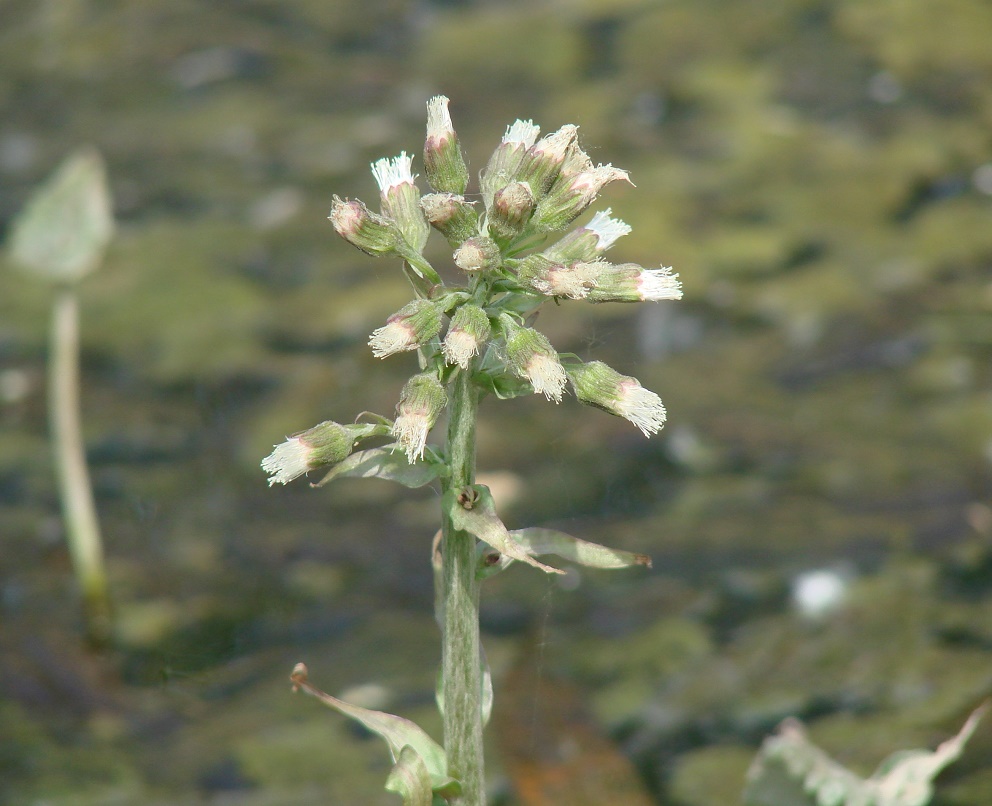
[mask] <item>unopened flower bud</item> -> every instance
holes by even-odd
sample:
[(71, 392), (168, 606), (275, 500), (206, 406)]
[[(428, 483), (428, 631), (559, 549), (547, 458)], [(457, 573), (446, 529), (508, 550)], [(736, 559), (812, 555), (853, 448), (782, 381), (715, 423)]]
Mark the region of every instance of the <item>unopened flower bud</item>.
[(673, 274), (670, 267), (662, 267), (658, 269), (647, 269), (632, 263), (614, 265), (603, 261), (597, 261), (596, 284), (589, 292), (587, 299), (593, 302), (634, 302), (645, 301), (678, 300), (682, 298), (682, 290), (677, 274)]
[(556, 351), (547, 338), (536, 330), (511, 323), (508, 317), (504, 317), (502, 322), (506, 331), (506, 348), (508, 365), (515, 374), (529, 382), (535, 393), (544, 394), (547, 399), (560, 403), (567, 380), (567, 376)]
[(540, 200), (534, 212), (532, 223), (539, 231), (550, 231), (564, 228), (589, 207), (606, 184), (619, 180), (629, 181), (628, 173), (611, 165), (600, 165), (594, 168), (590, 164), (588, 169), (573, 173), (562, 173), (546, 195)]
[(520, 181), (527, 181), (536, 198), (540, 199), (551, 187), (565, 163), (569, 151), (576, 146), (577, 127), (568, 123), (555, 132), (546, 136), (529, 148), (522, 160), (516, 178)]
[(444, 96), (435, 96), (428, 103), (427, 135), (424, 152), (425, 169), (428, 181), (435, 190), (457, 194), (463, 194), (467, 186), (469, 175), (448, 110), (449, 99)]
[(389, 220), (371, 211), (360, 200), (342, 200), (336, 194), (333, 198), (331, 211), (328, 217), (337, 233), (350, 243), (369, 255), (376, 256), (396, 254), (396, 231)]
[(485, 205), (488, 211), (496, 191), (517, 179), (517, 172), (528, 149), (533, 146), (540, 130), (532, 121), (518, 120), (507, 128), (501, 143), (493, 153), (486, 167), (480, 174), (480, 185)]
[(502, 257), (499, 247), (492, 239), (485, 236), (479, 235), (466, 240), (454, 253), (453, 258), (456, 265), (465, 272), (478, 272), (490, 270), (500, 266)]
[(268, 480), (269, 487), (276, 483), (286, 484), (309, 471), (324, 465), (335, 464), (346, 458), (351, 452), (356, 438), (347, 427), (332, 421), (327, 421), (288, 438), (274, 449), (261, 463), (262, 469), (271, 476)]
[(392, 428), (392, 434), (405, 451), (409, 462), (413, 463), (416, 459), (423, 456), (426, 444), (426, 439), (441, 413), (447, 406), (447, 394), (444, 387), (433, 373), (423, 373), (411, 377), (404, 386), (396, 411), (398, 415)]
[(625, 376), (617, 372), (603, 362), (596, 361), (585, 364), (569, 365), (567, 370), (578, 400), (629, 420), (647, 436), (659, 432), (666, 421), (666, 412), (661, 400), (655, 393), (642, 387), (636, 378)]
[(469, 368), (472, 358), (478, 354), (480, 346), (490, 339), (491, 327), (488, 316), (479, 306), (465, 303), (456, 310), (442, 345), (442, 349), (445, 360), (448, 364), (456, 365), (465, 370)]
[(392, 159), (383, 158), (372, 164), (372, 171), (380, 190), (383, 211), (394, 221), (398, 231), (406, 243), (414, 252), (419, 253), (427, 242), (429, 227), (419, 206), (420, 194), (414, 183), (414, 177), (412, 173), (412, 158), (402, 151), (399, 156)]
[(428, 222), (444, 235), (451, 246), (458, 246), (466, 240), (478, 234), (478, 213), (473, 204), (465, 200), (463, 196), (451, 193), (425, 194), (420, 201), (420, 205)]
[(597, 213), (589, 223), (570, 232), (543, 253), (550, 259), (565, 263), (593, 260), (611, 247), (622, 236), (630, 233), (631, 227), (619, 219), (610, 218), (611, 209)]
[(528, 223), (535, 209), (535, 200), (529, 184), (525, 182), (512, 182), (495, 193), (487, 218), (489, 229), (495, 238), (510, 239), (520, 234)]
[(568, 264), (557, 263), (540, 254), (535, 254), (523, 259), (517, 268), (517, 276), (521, 283), (543, 295), (573, 299), (582, 299), (587, 297), (596, 284), (597, 273), (595, 264), (579, 262)]
[(439, 333), (441, 326), (441, 313), (435, 304), (427, 300), (418, 299), (409, 303), (388, 318), (385, 325), (375, 330), (371, 335), (369, 342), (375, 357), (382, 358), (401, 352), (414, 350), (425, 344)]

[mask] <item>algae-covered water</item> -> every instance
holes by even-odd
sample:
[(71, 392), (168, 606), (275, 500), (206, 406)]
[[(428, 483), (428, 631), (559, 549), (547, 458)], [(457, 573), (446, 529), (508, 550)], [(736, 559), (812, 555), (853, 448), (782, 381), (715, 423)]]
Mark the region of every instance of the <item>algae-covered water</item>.
[[(560, 350), (605, 360), (660, 393), (670, 413), (667, 429), (648, 442), (629, 424), (567, 400), (484, 401), (479, 459), (510, 527), (541, 524), (654, 557), (652, 571), (571, 574), (562, 585), (516, 567), (486, 589), (483, 612), (498, 715), (488, 733), (494, 803), (538, 804), (542, 771), (565, 763), (548, 748), (566, 737), (584, 749), (570, 777), (610, 772), (566, 796), (574, 803), (639, 802), (693, 806), (734, 803), (755, 747), (787, 715), (802, 717), (818, 744), (863, 775), (895, 749), (936, 746), (992, 691), (992, 5), (980, 0), (946, 2), (639, 0), (564, 2), (125, 2), (5, 0), (0, 18), (0, 236), (35, 186), (76, 146), (94, 144), (107, 160), (119, 228), (104, 265), (81, 285), (84, 430), (118, 613), (119, 644), (105, 654), (87, 651), (60, 519), (44, 413), (49, 291), (0, 261), (0, 795), (7, 804), (385, 804), (386, 749), (313, 701), (289, 693), (288, 673), (302, 659), (321, 689), (411, 717), (439, 737), (432, 699), (438, 655), (428, 552), (436, 524), (436, 494), (351, 479), (323, 489), (267, 487), (257, 462), (288, 433), (367, 410), (390, 414), (414, 358), (372, 359), (366, 339), (408, 296), (398, 265), (361, 255), (335, 236), (326, 219), (332, 194), (375, 201), (369, 161), (421, 148), (426, 99), (444, 92), (474, 173), (515, 118), (533, 118), (546, 132), (573, 121), (593, 159), (629, 170), (636, 187), (608, 187), (600, 204), (634, 227), (611, 256), (680, 271), (686, 299), (647, 307), (567, 304), (543, 314), (539, 324)], [(962, 760), (942, 776), (936, 802), (949, 806), (992, 803), (992, 721), (980, 728)], [(430, 257), (448, 261), (440, 238)]]

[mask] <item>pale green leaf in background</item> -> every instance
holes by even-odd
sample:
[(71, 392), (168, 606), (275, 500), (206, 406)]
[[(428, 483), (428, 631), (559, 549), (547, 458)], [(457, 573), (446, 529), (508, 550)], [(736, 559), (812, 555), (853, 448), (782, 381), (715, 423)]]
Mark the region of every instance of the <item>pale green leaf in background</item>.
[(862, 779), (847, 770), (810, 742), (801, 724), (795, 720), (787, 720), (776, 735), (766, 739), (748, 773), (745, 794), (745, 806), (926, 806), (933, 796), (933, 781), (944, 768), (958, 758), (988, 706), (984, 704), (973, 712), (957, 735), (941, 744), (935, 751), (902, 751), (889, 757), (869, 779)]
[(62, 283), (75, 283), (94, 270), (100, 263), (114, 230), (112, 205), (103, 159), (94, 149), (86, 148), (73, 153), (59, 168), (52, 177), (39, 188), (13, 223), (10, 244), (11, 257), (26, 272), (41, 278)]

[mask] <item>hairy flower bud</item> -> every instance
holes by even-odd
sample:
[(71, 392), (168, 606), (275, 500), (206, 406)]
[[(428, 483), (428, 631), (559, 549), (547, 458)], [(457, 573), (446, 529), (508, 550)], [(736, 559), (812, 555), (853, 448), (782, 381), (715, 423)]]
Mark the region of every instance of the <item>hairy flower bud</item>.
[(524, 182), (512, 182), (495, 193), (487, 218), (490, 233), (495, 237), (509, 240), (520, 234), (528, 223), (535, 209), (534, 196), (528, 183)]
[(397, 408), (397, 417), (392, 428), (392, 434), (405, 451), (410, 463), (423, 456), (426, 444), (426, 439), (442, 411), (446, 408), (448, 399), (445, 388), (433, 373), (421, 373), (410, 378), (403, 388)]
[(391, 159), (383, 158), (372, 164), (372, 171), (380, 190), (383, 212), (393, 220), (400, 235), (414, 253), (420, 253), (428, 239), (429, 227), (419, 206), (420, 194), (414, 183), (414, 177), (412, 173), (412, 158), (404, 152)]
[(566, 369), (577, 397), (581, 402), (591, 405), (628, 420), (640, 429), (647, 437), (661, 430), (666, 420), (667, 415), (661, 400), (655, 393), (642, 387), (636, 378), (622, 375), (603, 362), (596, 361), (583, 364), (568, 365)]
[(454, 253), (454, 263), (465, 272), (478, 272), (490, 270), (500, 266), (502, 257), (499, 247), (492, 239), (485, 236), (479, 235), (466, 240)]
[(397, 353), (416, 349), (425, 344), (439, 333), (441, 326), (441, 313), (435, 304), (427, 300), (418, 299), (411, 302), (389, 317), (385, 325), (373, 331), (369, 341), (374, 357), (381, 358)]
[(528, 149), (533, 146), (540, 130), (532, 121), (518, 120), (507, 128), (501, 143), (493, 153), (486, 167), (480, 174), (480, 185), (486, 209), (490, 208), (495, 194), (499, 189), (516, 180), (517, 172)]
[(532, 221), (533, 226), (540, 231), (550, 231), (564, 228), (588, 208), (606, 184), (619, 180), (630, 181), (628, 173), (611, 165), (600, 165), (594, 168), (590, 165), (586, 169), (572, 173), (562, 172), (547, 194), (537, 204)]
[(587, 297), (596, 284), (597, 268), (595, 264), (578, 262), (570, 264), (557, 263), (538, 253), (523, 259), (517, 267), (517, 275), (520, 283), (544, 295), (574, 299), (582, 299)]
[(451, 246), (457, 246), (472, 237), (479, 234), (479, 216), (473, 204), (465, 200), (463, 196), (451, 193), (425, 194), (420, 201), (420, 205), (428, 222), (443, 235)]
[(269, 487), (276, 483), (286, 484), (309, 471), (324, 465), (335, 464), (346, 458), (351, 453), (357, 435), (352, 432), (353, 427), (345, 426), (332, 421), (327, 421), (288, 438), (274, 449), (261, 463), (263, 470), (271, 476), (268, 480)]
[(589, 223), (570, 232), (543, 253), (547, 258), (564, 263), (593, 260), (611, 247), (622, 236), (630, 233), (631, 227), (622, 221), (610, 217), (611, 209), (598, 212)]
[(478, 354), (480, 346), (490, 339), (491, 325), (487, 315), (479, 306), (471, 304), (465, 304), (456, 309), (441, 348), (447, 364), (456, 365), (467, 371), (473, 357)]
[(544, 394), (547, 399), (560, 403), (567, 380), (567, 376), (556, 351), (547, 338), (536, 330), (518, 325), (509, 317), (505, 316), (500, 320), (506, 332), (506, 349), (508, 365), (515, 374), (529, 382), (535, 393)]
[(563, 166), (570, 151), (576, 147), (577, 127), (568, 123), (557, 131), (546, 136), (529, 148), (522, 160), (516, 178), (528, 183), (536, 198), (540, 199), (553, 184)]
[(598, 261), (593, 265), (597, 266), (595, 287), (590, 290), (587, 299), (593, 302), (634, 302), (645, 301), (678, 300), (682, 298), (681, 285), (676, 274), (672, 273), (671, 268), (647, 269), (632, 263), (614, 265), (604, 261)]
[(469, 175), (448, 110), (449, 99), (444, 96), (436, 96), (428, 102), (427, 134), (424, 152), (425, 169), (428, 181), (435, 190), (457, 194), (463, 194), (467, 186)]
[(328, 217), (337, 233), (350, 243), (369, 255), (376, 256), (396, 254), (397, 233), (392, 224), (388, 219), (371, 211), (359, 200), (342, 200), (336, 194), (333, 198), (331, 211)]

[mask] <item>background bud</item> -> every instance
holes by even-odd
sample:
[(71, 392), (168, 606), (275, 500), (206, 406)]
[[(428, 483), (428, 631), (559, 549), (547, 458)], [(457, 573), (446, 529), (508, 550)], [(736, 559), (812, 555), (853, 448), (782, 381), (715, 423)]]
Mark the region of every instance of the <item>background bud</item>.
[(331, 211), (328, 217), (337, 233), (350, 243), (369, 255), (380, 256), (396, 253), (396, 231), (388, 219), (371, 211), (360, 200), (343, 200), (334, 195)]
[(480, 174), (480, 184), (484, 202), (487, 210), (491, 205), (495, 192), (516, 179), (518, 169), (527, 151), (534, 143), (540, 130), (532, 121), (518, 120), (507, 128), (501, 143), (493, 153), (485, 169)]
[(566, 160), (569, 151), (575, 146), (577, 135), (577, 127), (568, 123), (555, 132), (543, 138), (528, 149), (521, 162), (516, 178), (529, 184), (536, 198), (540, 199), (553, 184)]
[(529, 184), (525, 182), (512, 182), (495, 193), (487, 218), (489, 230), (493, 237), (509, 240), (520, 234), (528, 223), (535, 208), (535, 200)]
[(479, 216), (473, 204), (465, 200), (463, 196), (451, 193), (435, 193), (426, 195), (421, 198), (420, 205), (428, 222), (444, 235), (450, 245), (455, 247), (472, 237), (479, 234), (478, 229)]
[(454, 263), (465, 272), (475, 272), (491, 270), (501, 265), (501, 253), (497, 244), (488, 237), (479, 235), (471, 238), (464, 242), (454, 253)]

